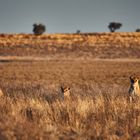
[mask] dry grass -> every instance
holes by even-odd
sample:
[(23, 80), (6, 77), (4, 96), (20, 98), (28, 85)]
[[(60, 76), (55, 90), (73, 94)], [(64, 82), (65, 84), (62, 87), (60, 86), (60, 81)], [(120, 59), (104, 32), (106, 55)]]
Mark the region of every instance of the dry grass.
[[(4, 139), (13, 140), (17, 139), (24, 140), (28, 139), (41, 140), (51, 139), (58, 140), (68, 139), (71, 140), (99, 139), (100, 140), (104, 139), (108, 140), (127, 139), (132, 139), (137, 140), (140, 136), (140, 101), (131, 104), (127, 102), (127, 93), (129, 86), (129, 76), (133, 73), (139, 73), (140, 69), (140, 62), (134, 62), (124, 61), (120, 62), (110, 61), (78, 60), (72, 61), (64, 61), (54, 60), (52, 61), (40, 61), (36, 62), (32, 61), (26, 62), (8, 62), (0, 63), (0, 76), (1, 78), (0, 85), (4, 93), (4, 97), (0, 97), (0, 139)], [(71, 87), (71, 98), (63, 101), (59, 98), (60, 86), (65, 83)]]
[(68, 57), (72, 58), (76, 57), (88, 58), (86, 57), (95, 58), (139, 58), (140, 56), (140, 33), (133, 32), (129, 33), (119, 33), (115, 32), (117, 33), (98, 33), (76, 34), (45, 34), (40, 36), (36, 36), (31, 34), (0, 34), (0, 55), (3, 56), (47, 56), (54, 55), (60, 58)]

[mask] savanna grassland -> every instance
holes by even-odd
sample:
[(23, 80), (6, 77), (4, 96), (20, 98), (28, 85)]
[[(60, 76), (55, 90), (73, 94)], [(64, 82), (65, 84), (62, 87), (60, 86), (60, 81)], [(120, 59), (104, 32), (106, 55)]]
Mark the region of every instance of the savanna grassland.
[[(8, 140), (55, 140), (107, 140), (130, 139), (135, 140), (140, 139), (140, 101), (138, 100), (132, 104), (128, 102), (127, 97), (129, 86), (129, 76), (135, 73), (140, 75), (140, 47), (139, 34), (135, 35), (133, 32), (131, 35), (126, 33), (122, 35), (121, 34), (101, 34), (87, 36), (90, 41), (84, 40), (82, 43), (69, 35), (70, 38), (63, 35), (63, 40), (58, 36), (53, 35), (46, 40), (45, 36), (21, 35), (21, 38), (26, 37), (26, 44), (18, 35), (12, 36), (1, 35), (0, 40), (0, 86), (4, 94), (4, 95), (0, 97), (0, 140)], [(60, 89), (61, 85), (68, 85), (71, 89), (71, 98), (62, 100), (60, 97)], [(111, 37), (116, 35), (117, 40), (112, 40), (117, 43), (111, 43)], [(84, 38), (78, 35), (81, 40)], [(33, 41), (33, 36), (37, 41)], [(15, 42), (13, 38), (17, 38)], [(90, 37), (94, 40), (89, 39)]]

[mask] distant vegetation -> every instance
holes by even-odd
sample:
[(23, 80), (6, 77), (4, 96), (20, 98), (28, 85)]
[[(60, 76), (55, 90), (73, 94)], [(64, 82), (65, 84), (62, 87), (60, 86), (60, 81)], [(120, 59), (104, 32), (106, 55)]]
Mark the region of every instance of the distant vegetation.
[(79, 30), (77, 30), (76, 33), (79, 34), (82, 32)]
[[(36, 35), (42, 35), (46, 30), (46, 26), (45, 25), (41, 23), (37, 24), (35, 24), (37, 23), (33, 24), (33, 33)], [(123, 26), (123, 24), (119, 22), (110, 22), (108, 26), (107, 26), (110, 31), (110, 32), (114, 32), (119, 29)], [(81, 30), (77, 29), (75, 33), (78, 34), (82, 33), (81, 32)], [(140, 32), (140, 28), (138, 28), (134, 31), (136, 32)]]
[(114, 32), (122, 27), (122, 23), (116, 22), (110, 22), (108, 26), (109, 30), (112, 32)]
[(35, 35), (39, 35), (43, 34), (46, 30), (46, 29), (45, 25), (41, 24), (33, 24), (33, 32)]
[(138, 28), (137, 27), (136, 32), (140, 32), (140, 28)]

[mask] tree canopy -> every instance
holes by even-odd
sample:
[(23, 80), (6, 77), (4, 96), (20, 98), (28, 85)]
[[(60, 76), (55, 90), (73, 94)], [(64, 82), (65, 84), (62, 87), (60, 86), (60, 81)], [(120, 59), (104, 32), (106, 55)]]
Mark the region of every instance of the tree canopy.
[(116, 22), (110, 22), (108, 26), (108, 27), (111, 32), (115, 32), (116, 30), (121, 28), (122, 27), (122, 23)]

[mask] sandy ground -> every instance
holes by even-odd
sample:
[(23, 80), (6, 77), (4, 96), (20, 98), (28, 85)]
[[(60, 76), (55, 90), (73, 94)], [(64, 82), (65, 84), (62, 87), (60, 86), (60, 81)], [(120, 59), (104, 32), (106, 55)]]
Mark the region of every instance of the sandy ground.
[(87, 58), (89, 57), (85, 58), (81, 57), (77, 58), (64, 58), (50, 57), (52, 56), (48, 57), (41, 57), (27, 56), (23, 57), (25, 56), (0, 56), (0, 62), (13, 61), (42, 61), (57, 60), (63, 60), (61, 61), (65, 60), (63, 61), (69, 60), (70, 62), (70, 60), (74, 61), (83, 60), (87, 61), (85, 60), (92, 61), (107, 61), (122, 62), (140, 62), (140, 59), (136, 58), (131, 59), (129, 58), (122, 58), (108, 59), (92, 58)]

